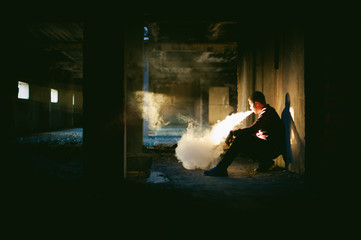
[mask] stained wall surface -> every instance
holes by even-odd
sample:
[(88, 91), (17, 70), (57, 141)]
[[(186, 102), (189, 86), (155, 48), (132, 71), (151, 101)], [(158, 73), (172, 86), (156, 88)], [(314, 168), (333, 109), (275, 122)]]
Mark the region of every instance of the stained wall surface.
[[(264, 36), (261, 41), (256, 41), (251, 44), (245, 45), (241, 48), (238, 65), (238, 111), (249, 108), (247, 98), (254, 91), (260, 91), (264, 93), (267, 103), (274, 107), (284, 123), (286, 135), (286, 151), (284, 155), (277, 158), (276, 163), (280, 166), (285, 167), (292, 171), (302, 174), (305, 172), (305, 89), (304, 74), (305, 70), (304, 63), (304, 34), (302, 29), (293, 28), (278, 32), (271, 32)], [(249, 119), (243, 126), (249, 125), (254, 119)]]

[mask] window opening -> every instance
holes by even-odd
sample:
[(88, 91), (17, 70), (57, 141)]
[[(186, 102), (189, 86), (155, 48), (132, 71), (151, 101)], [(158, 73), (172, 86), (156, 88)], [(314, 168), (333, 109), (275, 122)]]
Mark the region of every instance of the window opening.
[(29, 84), (25, 82), (19, 81), (18, 82), (18, 99), (29, 99)]
[(148, 31), (148, 29), (145, 25), (144, 28), (144, 39), (145, 41), (149, 40)]
[(54, 89), (51, 89), (51, 93), (50, 91), (51, 97), (51, 102), (53, 103), (57, 103), (58, 101), (58, 90)]

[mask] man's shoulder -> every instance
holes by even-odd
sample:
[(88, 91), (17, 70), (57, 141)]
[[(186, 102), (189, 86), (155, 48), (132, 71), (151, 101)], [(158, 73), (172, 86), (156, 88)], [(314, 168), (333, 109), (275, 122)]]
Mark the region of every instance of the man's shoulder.
[(278, 114), (276, 110), (274, 109), (276, 108), (274, 108), (268, 104), (267, 104), (263, 110), (262, 109), (263, 114), (268, 115), (277, 115), (278, 117)]
[(276, 111), (275, 108), (268, 104), (265, 106), (266, 111)]
[(268, 104), (262, 109), (261, 114), (264, 113), (275, 112), (275, 109), (271, 106)]

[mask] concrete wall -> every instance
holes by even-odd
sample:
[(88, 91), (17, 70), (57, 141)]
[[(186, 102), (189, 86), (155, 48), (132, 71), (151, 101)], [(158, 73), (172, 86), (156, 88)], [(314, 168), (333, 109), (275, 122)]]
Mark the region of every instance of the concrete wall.
[[(242, 48), (239, 48), (239, 52), (237, 68), (237, 88), (238, 98), (237, 111), (240, 112), (249, 110), (248, 96), (254, 91), (254, 64), (253, 58), (254, 60), (252, 49), (248, 49), (246, 46), (242, 46)], [(242, 123), (242, 127), (246, 127), (250, 125), (254, 120), (254, 116), (250, 116)]]
[(170, 123), (170, 125), (187, 126), (187, 122), (183, 119), (192, 119), (206, 126), (215, 122), (208, 122), (211, 112), (209, 112), (209, 90), (213, 87), (224, 87), (229, 89), (229, 109), (228, 114), (234, 109), (236, 109), (237, 102), (236, 71), (236, 60), (237, 52), (235, 43), (181, 43), (155, 42), (149, 43), (145, 42), (145, 53), (149, 61), (149, 91), (151, 92), (164, 94), (171, 97), (171, 103), (162, 113), (165, 121)]
[[(82, 94), (82, 83), (80, 79), (75, 79), (67, 70), (63, 69), (57, 68), (55, 62), (60, 59), (54, 56), (42, 48), (42, 42), (37, 42), (28, 36), (27, 27), (32, 24), (29, 18), (28, 21), (13, 23), (7, 23), (7, 44), (3, 44), (6, 48), (7, 64), (4, 68), (6, 72), (5, 80), (9, 89), (8, 93), (11, 110), (9, 117), (11, 123), (11, 135), (15, 136), (63, 128), (82, 127), (82, 107), (83, 103)], [(22, 81), (29, 84), (29, 99), (18, 99), (18, 81)], [(51, 87), (57, 89), (59, 94), (58, 103), (50, 104), (50, 91)], [(75, 94), (75, 106), (72, 105), (72, 95)]]
[(289, 169), (298, 173), (305, 174), (305, 86), (304, 75), (305, 71), (304, 60), (304, 34), (302, 29), (293, 29), (285, 32), (281, 38), (280, 49), (280, 72), (278, 83), (278, 87), (282, 87), (281, 91), (277, 91), (275, 104), (274, 105), (279, 112), (282, 109), (281, 117), (285, 125), (286, 135), (286, 157), (285, 162)]
[(229, 88), (227, 87), (210, 87), (209, 90), (209, 124), (213, 124), (217, 123), (217, 121), (225, 119), (225, 117), (234, 111), (233, 107), (229, 105)]
[[(274, 107), (284, 122), (286, 131), (287, 154), (283, 157), (276, 158), (276, 164), (303, 175), (305, 171), (305, 94), (304, 73), (305, 69), (304, 64), (304, 34), (302, 29), (292, 28), (278, 32), (270, 32), (262, 36), (262, 40), (252, 41), (245, 43), (241, 43), (238, 65), (238, 111), (243, 111), (249, 108), (247, 100), (248, 96), (254, 91), (261, 91), (265, 94), (267, 103)], [(249, 125), (254, 119), (250, 118), (243, 126)]]
[[(14, 93), (12, 99), (14, 126), (15, 135), (20, 135), (65, 128), (82, 127), (82, 107), (83, 101), (82, 90), (82, 86), (73, 83), (72, 77), (68, 74), (63, 72), (55, 72), (52, 74), (45, 74), (38, 76), (41, 78), (43, 75), (43, 79), (36, 79), (30, 74), (24, 74), (13, 79), (13, 85), (16, 86), (18, 81), (28, 82), (29, 86), (29, 99), (18, 99), (16, 91)], [(58, 103), (50, 103), (50, 89), (52, 88), (58, 90)], [(42, 71), (46, 73), (48, 69), (44, 68)], [(73, 94), (74, 96), (74, 106), (73, 103)]]

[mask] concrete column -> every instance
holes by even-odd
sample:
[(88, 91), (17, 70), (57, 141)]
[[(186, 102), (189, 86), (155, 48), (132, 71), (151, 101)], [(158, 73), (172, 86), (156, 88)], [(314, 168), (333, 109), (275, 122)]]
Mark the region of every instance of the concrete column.
[(127, 91), (126, 100), (127, 101), (126, 108), (127, 113), (126, 126), (127, 136), (126, 140), (127, 144), (127, 152), (131, 154), (141, 152), (143, 145), (143, 120), (140, 113), (142, 109), (136, 109), (135, 105), (135, 92), (144, 90), (144, 59), (143, 55), (144, 27), (144, 23), (141, 18), (136, 18), (126, 19), (125, 38), (125, 48), (124, 57), (125, 71), (126, 93)]
[(125, 146), (125, 119), (126, 115), (125, 108), (124, 54), (124, 37), (125, 27), (122, 20), (117, 17), (87, 19), (85, 23), (84, 38), (84, 101), (83, 105), (84, 109), (84, 146), (85, 150), (84, 169), (84, 174), (90, 186), (97, 186), (101, 189), (113, 186), (124, 178)]
[(35, 102), (40, 105), (40, 109), (38, 115), (38, 122), (36, 127), (36, 131), (48, 131), (50, 128), (50, 116), (49, 118), (50, 111), (49, 113), (50, 107), (50, 95), (49, 91), (50, 91), (48, 87), (40, 86), (33, 84), (30, 83), (30, 91), (31, 97), (33, 102)]
[(64, 88), (63, 97), (64, 97), (63, 102), (63, 107), (65, 112), (64, 127), (67, 128), (73, 127), (73, 115), (72, 96), (72, 87), (71, 80), (72, 82), (71, 76), (70, 74), (67, 76), (68, 80), (65, 84)]
[(83, 125), (83, 116), (82, 118), (83, 112), (83, 87), (78, 84), (74, 84), (74, 100), (73, 113), (74, 123), (74, 127), (82, 127)]
[(14, 159), (9, 159), (8, 156), (12, 156), (14, 150), (12, 142), (15, 136), (14, 104), (17, 100), (18, 90), (18, 61), (20, 56), (19, 45), (19, 26), (15, 22), (9, 21), (8, 22), (2, 21), (2, 31), (4, 35), (9, 36), (6, 38), (1, 38), (0, 42), (1, 54), (3, 61), (3, 65), (0, 77), (2, 84), (0, 90), (0, 104), (2, 117), (0, 118), (1, 126), (3, 125), (1, 137), (1, 149), (2, 159), (7, 159), (2, 162), (2, 169), (6, 169), (2, 174), (3, 184), (3, 192), (5, 191), (4, 195), (8, 195), (7, 190), (13, 193), (14, 189), (18, 190), (18, 188), (11, 188), (22, 180), (22, 169), (16, 161), (11, 161)]

